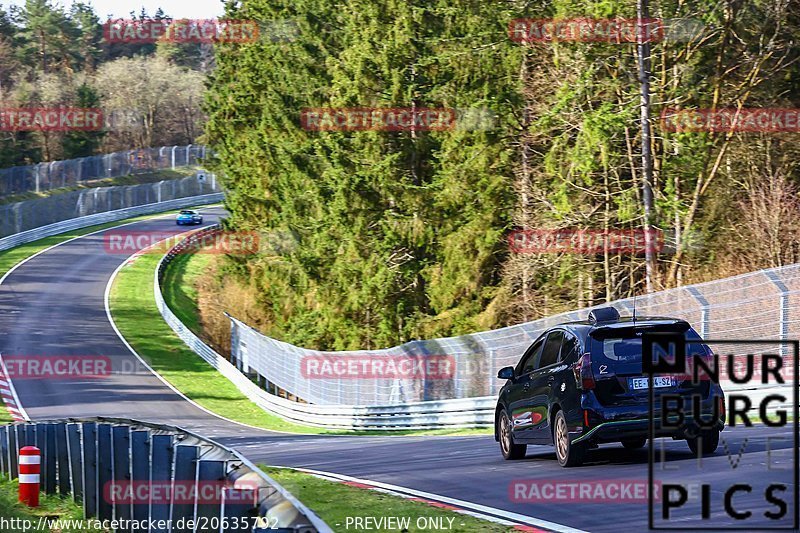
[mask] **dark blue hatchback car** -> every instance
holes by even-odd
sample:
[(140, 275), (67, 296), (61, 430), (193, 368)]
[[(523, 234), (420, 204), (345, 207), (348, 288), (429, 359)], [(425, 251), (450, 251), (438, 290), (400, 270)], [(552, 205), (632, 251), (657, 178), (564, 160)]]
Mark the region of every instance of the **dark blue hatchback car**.
[[(588, 450), (602, 443), (619, 442), (628, 449), (643, 448), (649, 435), (649, 378), (643, 373), (642, 335), (646, 333), (683, 333), (687, 341), (687, 361), (700, 356), (709, 365), (713, 354), (687, 322), (674, 318), (652, 317), (621, 318), (613, 307), (592, 310), (587, 321), (566, 323), (549, 329), (540, 335), (525, 352), (516, 367), (507, 367), (500, 370), (497, 377), (508, 380), (500, 392), (495, 414), (495, 440), (499, 441), (503, 457), (510, 460), (524, 458), (528, 444), (554, 444), (558, 461), (563, 466), (575, 466), (582, 463)], [(710, 454), (716, 450), (725, 421), (724, 395), (720, 386), (711, 380), (692, 380), (691, 376), (653, 375), (653, 395), (669, 394), (687, 399), (684, 405), (691, 406), (694, 398), (700, 407), (699, 412), (679, 424), (660, 424), (660, 411), (654, 411), (654, 436), (686, 440), (694, 454)], [(694, 422), (696, 415), (712, 422), (701, 427)]]

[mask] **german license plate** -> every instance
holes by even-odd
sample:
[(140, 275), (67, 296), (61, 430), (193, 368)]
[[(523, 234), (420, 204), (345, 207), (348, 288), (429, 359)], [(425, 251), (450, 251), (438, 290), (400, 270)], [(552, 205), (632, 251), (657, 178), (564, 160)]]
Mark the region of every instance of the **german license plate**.
[[(634, 390), (648, 389), (648, 378), (629, 378), (629, 389)], [(660, 377), (653, 377), (653, 387), (658, 388), (673, 387), (673, 381), (671, 377), (660, 376)]]

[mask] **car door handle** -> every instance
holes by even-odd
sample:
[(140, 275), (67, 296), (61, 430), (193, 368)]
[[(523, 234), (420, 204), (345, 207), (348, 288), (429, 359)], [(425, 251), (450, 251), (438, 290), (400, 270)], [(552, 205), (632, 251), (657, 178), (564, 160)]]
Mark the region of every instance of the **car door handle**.
[(547, 383), (551, 386), (554, 382), (555, 381), (555, 377), (554, 376), (550, 376), (548, 379)]
[(523, 385), (523, 389), (526, 390), (528, 390), (530, 388), (530, 384), (529, 382), (525, 382)]

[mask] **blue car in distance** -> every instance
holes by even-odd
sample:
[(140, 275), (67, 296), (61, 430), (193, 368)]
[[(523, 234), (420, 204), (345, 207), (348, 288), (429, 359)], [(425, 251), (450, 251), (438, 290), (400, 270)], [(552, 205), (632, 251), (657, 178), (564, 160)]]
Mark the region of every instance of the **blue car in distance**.
[(176, 225), (188, 225), (203, 224), (203, 218), (201, 214), (196, 211), (192, 210), (183, 210), (176, 216)]

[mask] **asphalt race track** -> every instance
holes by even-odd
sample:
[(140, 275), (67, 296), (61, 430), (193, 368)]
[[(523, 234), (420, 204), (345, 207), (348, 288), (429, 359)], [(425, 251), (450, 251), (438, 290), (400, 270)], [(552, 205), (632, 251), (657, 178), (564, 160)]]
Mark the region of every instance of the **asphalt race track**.
[[(104, 295), (109, 278), (129, 256), (106, 251), (103, 232), (70, 241), (40, 254), (13, 271), (0, 286), (0, 352), (5, 356), (106, 356), (117, 371), (101, 378), (13, 380), (22, 405), (32, 419), (102, 416), (113, 416), (182, 426), (240, 450), (252, 461), (326, 471), (396, 485), (494, 508), (498, 517), (503, 510), (585, 531), (641, 531), (647, 529), (647, 448), (633, 452), (610, 444), (592, 452), (585, 467), (566, 469), (559, 467), (551, 448), (530, 446), (526, 460), (504, 461), (492, 437), (352, 437), (285, 435), (251, 428), (219, 419), (186, 401), (149, 372), (125, 370), (141, 366), (109, 324), (104, 304)], [(755, 531), (757, 519), (764, 526), (763, 512), (777, 508), (764, 500), (764, 483), (781, 481), (788, 487), (781, 497), (788, 503), (787, 518), (770, 526), (790, 526), (794, 511), (793, 442), (792, 428), (728, 428), (723, 434), (730, 456), (722, 444), (716, 455), (698, 464), (683, 441), (657, 441), (659, 456), (664, 442), (665, 460), (654, 468), (655, 480), (711, 483), (711, 519), (703, 523), (695, 520), (700, 511), (695, 493), (689, 499), (694, 515), (681, 518), (686, 530), (721, 525), (739, 525)], [(622, 502), (615, 492), (563, 498), (547, 491), (550, 483), (588, 482), (600, 487), (636, 485), (643, 491)], [(754, 485), (752, 493), (738, 493), (733, 500), (737, 509), (753, 511), (753, 522), (729, 523), (723, 510), (724, 486), (745, 482)], [(185, 232), (170, 217), (134, 223), (124, 228), (131, 231)], [(216, 222), (222, 209), (203, 209), (206, 224)], [(539, 490), (531, 493), (530, 482), (535, 482)]]

